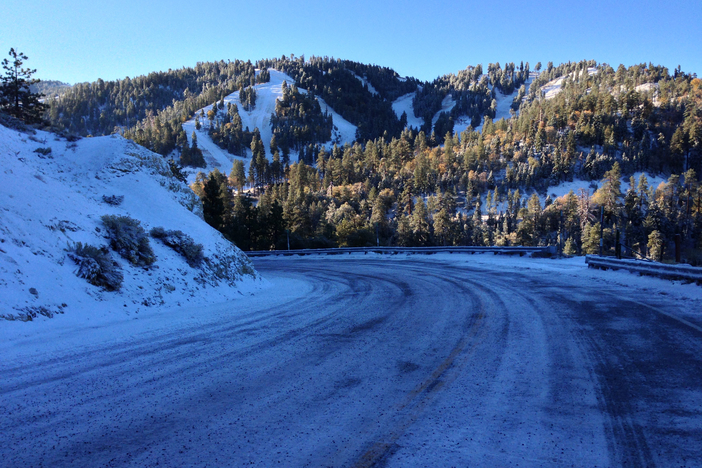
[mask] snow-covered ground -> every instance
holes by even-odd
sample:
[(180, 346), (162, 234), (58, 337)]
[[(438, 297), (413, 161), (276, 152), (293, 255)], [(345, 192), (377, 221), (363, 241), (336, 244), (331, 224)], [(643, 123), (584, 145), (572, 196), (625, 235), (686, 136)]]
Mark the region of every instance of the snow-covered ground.
[[(272, 161), (272, 154), (270, 150), (270, 143), (272, 135), (271, 117), (275, 112), (276, 101), (282, 97), (282, 84), (285, 80), (289, 87), (295, 82), (291, 77), (277, 70), (270, 69), (270, 82), (254, 85), (257, 94), (255, 108), (249, 112), (245, 110), (239, 98), (239, 90), (224, 98), (226, 112), (226, 104), (231, 103), (237, 105), (243, 128), (252, 131), (256, 128), (259, 129), (267, 157)], [(208, 111), (212, 109), (212, 104), (197, 111), (195, 117), (182, 124), (190, 143), (192, 132), (196, 130), (199, 147), (202, 151), (207, 165), (205, 169), (187, 170), (189, 181), (193, 181), (197, 172), (201, 171), (207, 173), (218, 167), (221, 173), (229, 174), (234, 160), (238, 159), (244, 161), (246, 172), (250, 161), (250, 150), (241, 155), (233, 155), (213, 143), (208, 133), (209, 120), (201, 118), (201, 110), (206, 116)], [(324, 145), (329, 149), (336, 143), (341, 145), (355, 141), (356, 126), (347, 121), (337, 113), (320, 98), (317, 97), (323, 112), (327, 112), (332, 116), (334, 127), (331, 140)], [(195, 122), (196, 117), (200, 120), (201, 129), (197, 132)], [(305, 89), (299, 87), (299, 92), (306, 93)]]
[(334, 127), (331, 140), (323, 145), (329, 151), (335, 143), (342, 147), (346, 143), (352, 143), (355, 139), (357, 127), (345, 119), (340, 115), (320, 97), (316, 97), (320, 104), (322, 111), (331, 115), (333, 119)]
[(353, 75), (365, 86), (367, 86), (369, 92), (370, 92), (375, 95), (379, 94), (372, 84), (364, 77), (362, 77), (352, 72)]
[[(541, 92), (545, 99), (550, 99), (554, 97), (559, 94), (562, 88), (562, 84), (566, 76), (562, 76), (547, 83), (541, 88)], [(589, 67), (587, 71), (588, 75), (592, 76), (598, 72), (597, 68), (593, 67)], [(575, 76), (572, 73), (571, 76)], [(581, 70), (581, 75), (583, 72)]]
[[(164, 158), (117, 135), (82, 139), (74, 143), (42, 131), (30, 135), (0, 126), (0, 208), (0, 315), (17, 317), (38, 314), (33, 325), (0, 320), (0, 334), (27, 332), (36, 328), (137, 316), (154, 310), (189, 304), (205, 304), (239, 297), (241, 293), (261, 286), (259, 281), (243, 273), (243, 267), (251, 268), (248, 258), (202, 220), (200, 203), (189, 187), (173, 178)], [(126, 215), (138, 220), (147, 232), (155, 227), (182, 231), (204, 246), (204, 254), (214, 262), (229, 265), (232, 279), (238, 277), (238, 282), (217, 280), (208, 269), (193, 268), (176, 252), (155, 239), (149, 241), (158, 259), (150, 269), (132, 266), (113, 251), (112, 256), (122, 269), (124, 280), (120, 292), (107, 292), (76, 276), (77, 265), (67, 257), (66, 249), (71, 244), (79, 242), (99, 247), (109, 245), (101, 219), (102, 215)], [(119, 206), (106, 203), (102, 196), (124, 197)], [(51, 149), (47, 156), (36, 152), (37, 148)], [(48, 320), (43, 314), (55, 316)]]
[[(495, 99), (497, 104), (495, 117), (492, 122), (496, 122), (501, 119), (509, 120), (511, 117), (511, 106), (515, 98), (518, 94), (520, 88), (516, 88), (511, 94), (507, 95), (498, 90), (495, 91)], [(465, 118), (461, 120), (461, 126), (454, 126), (454, 132), (464, 131), (470, 123), (470, 120)], [(526, 93), (528, 93), (531, 84), (536, 74), (531, 72), (530, 76), (525, 83)], [(482, 129), (484, 122), (474, 129), (480, 132)], [(518, 109), (515, 113), (518, 114)]]
[(432, 119), (432, 128), (436, 123), (442, 113), (450, 113), (455, 106), (455, 102), (451, 94), (447, 94), (442, 101), (441, 108), (434, 116)]
[[(548, 188), (547, 193), (553, 200), (567, 194), (572, 190), (577, 196), (581, 188), (587, 190), (590, 195), (593, 195), (596, 189), (600, 187), (600, 181), (591, 181), (575, 180), (571, 182), (563, 182), (556, 186), (552, 186)], [(648, 187), (656, 188), (662, 183), (668, 180), (661, 176), (653, 176), (647, 173)], [(621, 182), (621, 190), (624, 194), (629, 188), (629, 177), (622, 177)], [(636, 172), (634, 176), (636, 184), (638, 185), (641, 172)], [(542, 203), (547, 196), (542, 196)]]
[(412, 102), (416, 93), (408, 93), (396, 99), (392, 104), (393, 109), (398, 118), (401, 118), (403, 111), (407, 116), (407, 126), (419, 129), (424, 125), (424, 120), (420, 117), (415, 117)]

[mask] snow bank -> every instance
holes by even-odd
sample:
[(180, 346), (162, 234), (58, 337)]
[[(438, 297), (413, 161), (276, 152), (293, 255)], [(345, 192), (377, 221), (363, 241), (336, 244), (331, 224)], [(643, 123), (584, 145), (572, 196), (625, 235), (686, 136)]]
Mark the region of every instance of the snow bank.
[[(236, 297), (240, 291), (260, 287), (261, 281), (247, 257), (202, 220), (200, 201), (187, 186), (173, 178), (164, 158), (117, 135), (84, 139), (72, 143), (46, 132), (28, 135), (0, 126), (0, 201), (0, 317), (41, 320), (59, 314), (61, 320), (97, 320), (121, 314), (136, 314), (147, 310), (190, 304), (204, 304)], [(177, 252), (155, 239), (149, 241), (158, 260), (148, 269), (133, 266), (112, 251), (112, 258), (121, 267), (124, 278), (121, 290), (110, 293), (76, 276), (77, 265), (67, 255), (67, 247), (78, 242), (98, 247), (109, 245), (101, 219), (103, 215), (129, 216), (139, 221), (147, 232), (154, 227), (183, 231), (202, 246), (206, 261), (201, 268), (191, 268)], [(0, 320), (0, 330), (9, 326), (11, 322)], [(113, 197), (117, 202), (111, 205), (102, 197)], [(46, 154), (36, 153), (37, 148), (43, 148)]]

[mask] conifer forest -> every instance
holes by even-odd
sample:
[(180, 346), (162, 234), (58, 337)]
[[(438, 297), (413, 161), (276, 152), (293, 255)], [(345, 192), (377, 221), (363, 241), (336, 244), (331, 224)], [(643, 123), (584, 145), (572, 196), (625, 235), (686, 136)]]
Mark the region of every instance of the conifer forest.
[[(191, 186), (201, 199), (205, 220), (244, 250), (355, 246), (506, 245), (553, 245), (568, 256), (599, 253), (601, 240), (603, 253), (661, 260), (671, 259), (677, 246), (686, 262), (702, 264), (702, 80), (681, 70), (644, 63), (628, 67), (588, 61), (559, 64), (500, 63), (472, 66), (429, 82), (401, 77), (390, 68), (325, 57), (284, 57), (255, 62), (221, 61), (121, 80), (76, 84), (46, 98), (45, 118), (57, 131), (82, 136), (118, 133), (171, 160), (175, 175), (206, 165), (195, 134), (187, 135), (182, 124), (193, 118), (219, 148), (247, 160), (235, 159), (230, 169), (201, 170)], [(270, 69), (284, 73), (293, 80), (284, 84), (270, 120), (272, 140), (262, 142), (261, 129), (243, 127), (240, 113), (257, 109), (257, 86), (270, 80)], [(320, 100), (357, 128), (354, 141), (335, 141), (333, 117), (320, 106)], [(411, 94), (411, 114), (396, 115), (392, 102)], [(579, 180), (582, 188), (554, 198), (552, 187)], [(498, 97), (511, 96), (509, 115), (497, 118)], [(225, 98), (238, 90), (242, 108), (225, 102)], [(453, 107), (441, 110), (448, 98)], [(208, 113), (200, 110), (214, 104)]]

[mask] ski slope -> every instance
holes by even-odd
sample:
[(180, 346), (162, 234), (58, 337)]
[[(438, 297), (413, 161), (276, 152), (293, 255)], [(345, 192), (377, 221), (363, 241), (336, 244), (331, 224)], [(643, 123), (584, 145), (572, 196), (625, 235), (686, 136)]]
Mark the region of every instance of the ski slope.
[[(561, 92), (563, 82), (567, 76), (561, 76), (545, 84), (541, 89), (542, 96), (546, 99), (551, 99), (556, 96)], [(587, 71), (588, 75), (592, 76), (598, 72), (597, 68), (593, 67), (589, 67)], [(575, 72), (569, 75), (573, 78)], [(583, 74), (583, 70), (579, 73)]]
[(416, 93), (412, 92), (399, 97), (392, 103), (392, 107), (399, 120), (403, 113), (406, 113), (407, 119), (407, 125), (416, 129), (420, 129), (424, 124), (424, 120), (420, 117), (415, 116), (412, 102)]
[[(240, 100), (239, 91), (234, 92), (224, 98), (225, 106), (229, 103), (237, 105), (243, 128), (252, 131), (256, 128), (259, 129), (267, 157), (272, 161), (272, 153), (270, 149), (270, 143), (272, 135), (271, 117), (275, 112), (276, 101), (282, 97), (282, 84), (284, 80), (289, 86), (295, 82), (291, 77), (277, 70), (270, 69), (270, 82), (254, 85), (257, 94), (255, 108), (250, 111), (246, 111)], [(213, 104), (197, 111), (195, 117), (182, 124), (190, 143), (192, 131), (197, 133), (198, 147), (202, 150), (207, 166), (203, 169), (186, 169), (191, 183), (198, 171), (209, 172), (217, 167), (222, 173), (228, 174), (235, 159), (243, 160), (247, 172), (250, 161), (250, 151), (240, 155), (233, 155), (217, 146), (208, 135), (209, 121), (200, 117), (203, 110), (205, 115), (212, 109)], [(317, 97), (323, 112), (327, 112), (332, 116), (334, 127), (331, 140), (323, 145), (329, 149), (335, 144), (341, 145), (354, 141), (357, 127), (343, 118), (321, 99)], [(196, 131), (195, 118), (200, 118), (201, 129)], [(300, 93), (308, 93), (305, 89), (299, 88)], [(292, 154), (290, 159), (295, 160)]]
[[(404, 111), (406, 112), (408, 120), (408, 126), (417, 128), (421, 128), (424, 124), (423, 118), (415, 117), (412, 103), (415, 93), (410, 93), (402, 96), (393, 102), (392, 107), (399, 119)], [(496, 115), (493, 121), (497, 121), (501, 119), (507, 120), (511, 118), (510, 108), (520, 89), (516, 88), (513, 93), (506, 95), (495, 89), (495, 99), (497, 104)], [(435, 125), (439, 117), (442, 112), (450, 112), (455, 106), (455, 101), (450, 93), (442, 101), (441, 109), (432, 117), (432, 126)], [(462, 115), (457, 118), (454, 122), (454, 134), (459, 134), (465, 131), (471, 125), (471, 120), (468, 116)], [(532, 73), (525, 83), (527, 93), (531, 83), (536, 75)], [(482, 131), (483, 123), (473, 130)]]
[(375, 95), (379, 94), (372, 84), (364, 77), (359, 76), (355, 73), (351, 72), (355, 78), (357, 78), (363, 85), (367, 87), (369, 92)]

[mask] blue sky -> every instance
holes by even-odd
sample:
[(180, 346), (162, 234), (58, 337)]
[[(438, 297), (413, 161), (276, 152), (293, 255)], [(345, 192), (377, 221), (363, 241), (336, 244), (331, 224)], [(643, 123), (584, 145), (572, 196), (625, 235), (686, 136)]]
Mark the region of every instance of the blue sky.
[(317, 0), (248, 2), (211, 0), (206, 2), (124, 0), (116, 3), (97, 0), (4, 0), (0, 6), (0, 58), (13, 47), (29, 56), (28, 66), (38, 69), (36, 77), (73, 83), (101, 79), (109, 80), (194, 65), (199, 61), (270, 58), (285, 55), (328, 56), (391, 67), (402, 75), (428, 80), (480, 63), (529, 61), (533, 68), (536, 61), (561, 63), (591, 58), (614, 66), (650, 62), (702, 75), (702, 3), (698, 0), (543, 1), (535, 2), (504, 0), (500, 2), (364, 0), (340, 3)]

